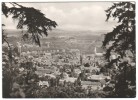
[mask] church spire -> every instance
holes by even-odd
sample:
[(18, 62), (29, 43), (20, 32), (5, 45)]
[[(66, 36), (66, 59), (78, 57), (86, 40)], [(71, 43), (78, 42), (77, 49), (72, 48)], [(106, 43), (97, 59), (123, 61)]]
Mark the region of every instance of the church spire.
[(94, 53), (96, 54), (97, 53), (96, 46), (94, 49)]

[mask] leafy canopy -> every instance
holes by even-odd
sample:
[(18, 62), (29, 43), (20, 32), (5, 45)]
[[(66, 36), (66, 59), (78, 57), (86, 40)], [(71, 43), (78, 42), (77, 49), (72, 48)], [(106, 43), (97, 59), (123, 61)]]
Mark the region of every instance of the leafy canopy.
[[(112, 76), (115, 81), (114, 93), (110, 96), (113, 97), (135, 97), (136, 93), (136, 75), (135, 56), (135, 52), (136, 54), (135, 46), (136, 48), (135, 41), (135, 3), (133, 2), (119, 2), (117, 3), (113, 3), (113, 4), (110, 8), (106, 10), (107, 17), (106, 21), (107, 21), (111, 18), (118, 20), (118, 25), (114, 28), (112, 32), (107, 33), (103, 42), (103, 47), (106, 48), (106, 52), (105, 57), (108, 61), (109, 63), (107, 64), (108, 68), (111, 68), (111, 72)], [(110, 59), (113, 53), (117, 56), (120, 56), (114, 59)], [(116, 66), (116, 68), (113, 68), (113, 66)]]
[(41, 34), (47, 35), (45, 36), (49, 35), (47, 33), (48, 30), (52, 30), (52, 27), (56, 28), (57, 24), (56, 22), (51, 20), (46, 17), (45, 16), (41, 11), (36, 9), (32, 7), (25, 7), (14, 2), (10, 2), (10, 3), (12, 6), (13, 7), (9, 7), (6, 5), (7, 4), (3, 2), (2, 5), (2, 10), (3, 14), (7, 17), (10, 15), (11, 15), (13, 19), (17, 19), (18, 20), (17, 29), (23, 29), (24, 27), (24, 25), (27, 29), (27, 35), (31, 34), (32, 40), (37, 44), (40, 46), (40, 39), (39, 41), (40, 36), (44, 36)]
[[(129, 50), (134, 54), (135, 54), (135, 5), (134, 3), (126, 2), (122, 2), (118, 3), (114, 3), (113, 6), (106, 10), (107, 16), (106, 22), (107, 21), (112, 17), (118, 20), (119, 25), (114, 28), (112, 32), (107, 33), (105, 36), (105, 38), (103, 42), (103, 47), (107, 47), (109, 45), (109, 48), (107, 48), (106, 56), (107, 60), (110, 56), (111, 54), (111, 52), (115, 52), (119, 54), (120, 55), (122, 56), (120, 57), (126, 56), (126, 51)], [(109, 44), (109, 43), (111, 43), (111, 47)]]

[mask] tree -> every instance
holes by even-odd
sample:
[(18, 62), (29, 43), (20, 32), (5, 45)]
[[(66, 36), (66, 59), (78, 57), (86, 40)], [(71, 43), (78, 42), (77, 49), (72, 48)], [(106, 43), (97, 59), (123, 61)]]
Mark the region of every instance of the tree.
[[(113, 66), (114, 63), (116, 63), (118, 68), (115, 69), (115, 78), (116, 82), (115, 93), (116, 97), (135, 97), (135, 93), (133, 96), (128, 94), (128, 91), (129, 89), (132, 85), (135, 86), (135, 80), (136, 82), (135, 76), (136, 72), (132, 73), (133, 70), (137, 70), (135, 68), (135, 52), (136, 54), (135, 45), (136, 47), (135, 42), (135, 3), (133, 2), (119, 2), (117, 3), (113, 3), (113, 5), (109, 8), (106, 10), (107, 16), (107, 21), (112, 17), (117, 20), (118, 20), (118, 25), (114, 28), (112, 32), (107, 33), (103, 42), (103, 47), (106, 48), (106, 52), (105, 57), (108, 61), (108, 66), (110, 69), (112, 65)], [(116, 54), (116, 56), (118, 56), (119, 54), (120, 57), (116, 57), (116, 59), (112, 60), (113, 59), (109, 60), (112, 55), (112, 54)], [(131, 73), (133, 77), (132, 79), (129, 79), (127, 76), (128, 73)], [(113, 67), (112, 68), (113, 70)]]
[(86, 67), (90, 67), (90, 65), (91, 64), (87, 63), (83, 65)]
[[(38, 76), (35, 73), (36, 68), (33, 68), (33, 62), (23, 62), (23, 65), (25, 66), (20, 66), (21, 64), (19, 61), (19, 56), (16, 48), (12, 46), (11, 45), (7, 40), (7, 38), (4, 32), (4, 29), (2, 29), (2, 35), (3, 53), (2, 57), (3, 59), (3, 69), (2, 67), (3, 73), (3, 96), (4, 98), (17, 97), (34, 97), (33, 94), (37, 87)], [(23, 34), (23, 38), (32, 39), (32, 41), (33, 41), (40, 46), (40, 36), (44, 36), (42, 34), (47, 35), (45, 36), (49, 35), (47, 33), (48, 30), (52, 30), (52, 26), (53, 27), (55, 28), (57, 26), (56, 22), (49, 19), (45, 17), (45, 16), (41, 11), (36, 9), (32, 7), (25, 7), (19, 4), (14, 2), (12, 2), (8, 3), (12, 5), (12, 7), (8, 7), (6, 2), (5, 4), (3, 1), (2, 6), (2, 11), (3, 15), (7, 17), (11, 15), (13, 19), (14, 19), (18, 20), (17, 29), (24, 29), (24, 25), (26, 27), (27, 31), (27, 33)], [(13, 89), (13, 84), (15, 83), (20, 86), (19, 87), (17, 91), (17, 89)], [(6, 42), (8, 46), (4, 46), (4, 43)], [(3, 23), (2, 26), (5, 26)], [(23, 69), (23, 71), (20, 70)], [(24, 94), (25, 92), (25, 96)]]
[[(53, 21), (46, 17), (45, 16), (41, 11), (36, 9), (32, 7), (25, 7), (19, 4), (14, 2), (10, 2), (9, 4), (10, 4), (14, 7), (9, 7), (5, 4), (8, 4), (3, 2), (2, 5), (2, 12), (7, 18), (10, 14), (12, 17), (12, 18), (18, 20), (17, 29), (24, 29), (24, 26), (28, 27), (27, 28), (27, 34), (26, 32), (23, 36), (23, 38), (28, 38), (30, 34), (32, 41), (33, 41), (40, 46), (41, 46), (40, 43), (40, 36), (44, 36), (41, 34), (47, 35), (45, 36), (49, 35), (47, 33), (48, 30), (52, 30), (52, 26), (53, 27), (55, 28), (57, 25), (58, 24), (54, 21)], [(3, 37), (4, 39), (4, 36)]]

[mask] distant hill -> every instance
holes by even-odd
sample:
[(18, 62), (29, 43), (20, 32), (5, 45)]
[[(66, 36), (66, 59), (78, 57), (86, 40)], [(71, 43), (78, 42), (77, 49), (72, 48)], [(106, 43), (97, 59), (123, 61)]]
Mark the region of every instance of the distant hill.
[[(94, 32), (87, 30), (89, 31), (72, 31), (74, 30), (68, 31), (64, 30), (54, 29), (53, 31), (49, 31), (48, 34), (49, 34), (48, 37), (44, 37), (40, 39), (40, 41), (42, 45), (42, 49), (47, 48), (45, 48), (45, 44), (46, 42), (50, 42), (50, 45), (51, 49), (57, 48), (62, 49), (60, 48), (68, 49), (66, 48), (71, 49), (78, 49), (85, 53), (89, 54), (93, 53), (94, 49), (95, 46), (99, 46), (98, 47), (102, 46), (103, 36), (104, 35), (100, 35), (102, 33), (98, 32)], [(15, 46), (17, 41), (21, 41), (22, 31), (22, 30), (13, 30), (9, 29), (11, 30), (5, 30), (5, 32), (9, 38), (8, 39), (9, 43), (15, 44)], [(69, 39), (73, 39), (77, 41), (76, 43), (65, 42), (67, 41), (71, 40)], [(25, 29), (23, 32), (25, 33), (26, 31)], [(105, 33), (104, 31), (103, 34)], [(95, 35), (96, 34), (97, 34), (99, 35)], [(63, 38), (60, 38), (61, 37)]]
[[(76, 36), (74, 37), (81, 36), (92, 36), (93, 35), (98, 36), (96, 35), (101, 36), (99, 35), (104, 34), (107, 32), (105, 30), (101, 31), (89, 31), (91, 30), (86, 31), (82, 31), (70, 30), (71, 31), (68, 30), (54, 29), (52, 31), (48, 31), (48, 37), (64, 36)], [(6, 28), (5, 33), (7, 33), (7, 35), (12, 36), (19, 36), (23, 33), (21, 32), (26, 33), (26, 30), (22, 30), (24, 31), (20, 30), (11, 29), (7, 29)]]

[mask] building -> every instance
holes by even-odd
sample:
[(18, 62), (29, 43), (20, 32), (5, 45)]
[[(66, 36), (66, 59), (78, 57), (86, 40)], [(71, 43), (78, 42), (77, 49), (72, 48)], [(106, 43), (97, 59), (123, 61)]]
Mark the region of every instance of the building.
[(92, 90), (99, 90), (101, 87), (101, 83), (100, 82), (96, 82), (86, 81), (81, 81), (82, 88), (84, 89), (88, 89), (88, 88)]
[(100, 68), (91, 66), (87, 67), (86, 67), (82, 65), (81, 67), (80, 65), (81, 70), (87, 72), (87, 73), (100, 72)]
[(47, 76), (51, 78), (56, 78), (56, 76), (52, 74), (44, 74), (44, 76)]
[(60, 84), (64, 84), (64, 82), (76, 83), (74, 82), (78, 79), (73, 77), (67, 77), (69, 78), (61, 79), (59, 81)]
[(86, 89), (90, 88), (92, 90), (100, 90), (104, 88), (106, 84), (107, 83), (110, 81), (106, 82), (105, 78), (106, 79), (110, 79), (108, 80), (112, 79), (108, 76), (98, 75), (92, 75), (87, 77), (88, 79), (88, 81), (81, 81), (82, 88)]
[(39, 81), (38, 85), (41, 86), (49, 87), (49, 85), (48, 81)]
[(20, 42), (17, 42), (17, 45), (19, 54), (21, 54), (21, 47), (22, 47)]
[(49, 48), (50, 46), (50, 42), (45, 42), (45, 47)]
[(91, 81), (100, 82), (102, 80), (108, 79), (109, 81), (111, 79), (110, 76), (98, 75), (90, 75), (92, 76), (88, 76), (87, 79)]
[(74, 70), (74, 74), (75, 73), (79, 75), (81, 72), (81, 70), (77, 68), (75, 68)]
[(104, 54), (104, 50), (103, 52), (102, 48), (96, 47), (94, 49), (95, 56), (102, 57)]

